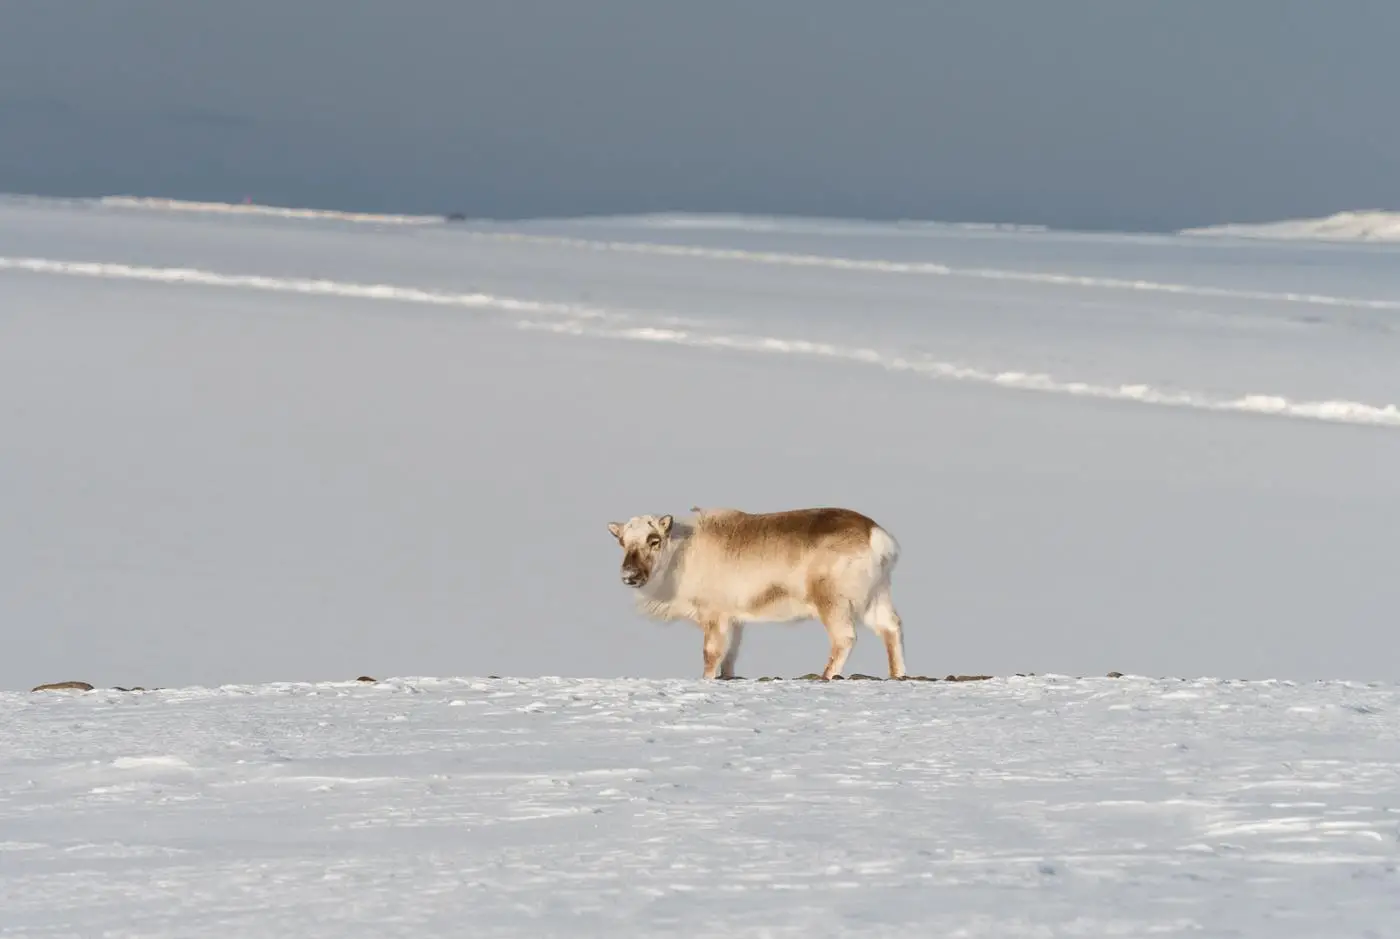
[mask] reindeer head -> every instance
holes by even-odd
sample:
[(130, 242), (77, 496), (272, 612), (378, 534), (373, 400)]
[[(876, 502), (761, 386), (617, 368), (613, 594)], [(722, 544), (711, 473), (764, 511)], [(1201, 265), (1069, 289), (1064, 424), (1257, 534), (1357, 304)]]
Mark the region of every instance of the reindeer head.
[(622, 582), (630, 587), (639, 588), (645, 585), (652, 576), (657, 562), (667, 546), (673, 522), (672, 516), (641, 515), (633, 517), (624, 523), (610, 523), (608, 529), (625, 551), (620, 571)]

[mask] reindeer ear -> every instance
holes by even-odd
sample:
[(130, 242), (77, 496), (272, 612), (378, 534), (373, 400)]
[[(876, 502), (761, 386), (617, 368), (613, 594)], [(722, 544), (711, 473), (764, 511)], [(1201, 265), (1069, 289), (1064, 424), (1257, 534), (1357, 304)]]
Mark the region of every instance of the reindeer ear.
[(665, 535), (669, 534), (673, 523), (673, 518), (670, 514), (663, 516), (658, 520), (658, 526), (662, 534)]
[(608, 524), (608, 529), (615, 539), (621, 541), (622, 526), (619, 523), (613, 522)]

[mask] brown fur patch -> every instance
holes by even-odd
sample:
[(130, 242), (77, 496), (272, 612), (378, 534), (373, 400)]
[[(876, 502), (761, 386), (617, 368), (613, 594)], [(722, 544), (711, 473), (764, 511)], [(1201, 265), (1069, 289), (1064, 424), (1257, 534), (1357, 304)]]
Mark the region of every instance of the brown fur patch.
[(808, 583), (808, 592), (813, 605), (817, 608), (820, 618), (825, 620), (836, 599), (836, 594), (830, 582), (825, 577), (815, 577)]
[(815, 508), (756, 514), (734, 511), (702, 515), (697, 523), (715, 536), (727, 554), (738, 555), (772, 544), (841, 548), (869, 545), (870, 533), (877, 525), (872, 519), (852, 510), (840, 508)]
[(786, 599), (791, 595), (784, 585), (775, 583), (770, 586), (750, 600), (749, 609), (757, 610)]

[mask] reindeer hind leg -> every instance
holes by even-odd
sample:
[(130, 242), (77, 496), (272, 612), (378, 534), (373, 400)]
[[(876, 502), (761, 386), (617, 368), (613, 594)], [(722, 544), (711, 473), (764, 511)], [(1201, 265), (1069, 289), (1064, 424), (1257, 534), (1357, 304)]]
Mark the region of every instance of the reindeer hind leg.
[(852, 650), (856, 639), (854, 618), (848, 605), (843, 603), (832, 603), (821, 611), (821, 620), (826, 628), (830, 641), (830, 655), (822, 675), (823, 679), (829, 679), (841, 673)]
[(864, 617), (866, 624), (882, 638), (886, 647), (890, 678), (905, 678), (905, 667), (902, 621), (893, 605), (888, 583), (884, 583), (879, 587)]

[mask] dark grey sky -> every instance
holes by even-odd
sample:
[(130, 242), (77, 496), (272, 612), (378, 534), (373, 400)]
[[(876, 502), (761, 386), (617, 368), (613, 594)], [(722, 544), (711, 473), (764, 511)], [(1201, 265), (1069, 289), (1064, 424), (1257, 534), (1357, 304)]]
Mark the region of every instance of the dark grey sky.
[(213, 3), (184, 0), (0, 0), (0, 190), (72, 195), (130, 193), (396, 211), (460, 210), (499, 217), (682, 209), (1045, 223), (1064, 227), (1163, 228), (1400, 205), (1399, 3), (1274, 0), (1164, 0), (1157, 2), (710, 0), (682, 4), (653, 0), (241, 0)]

